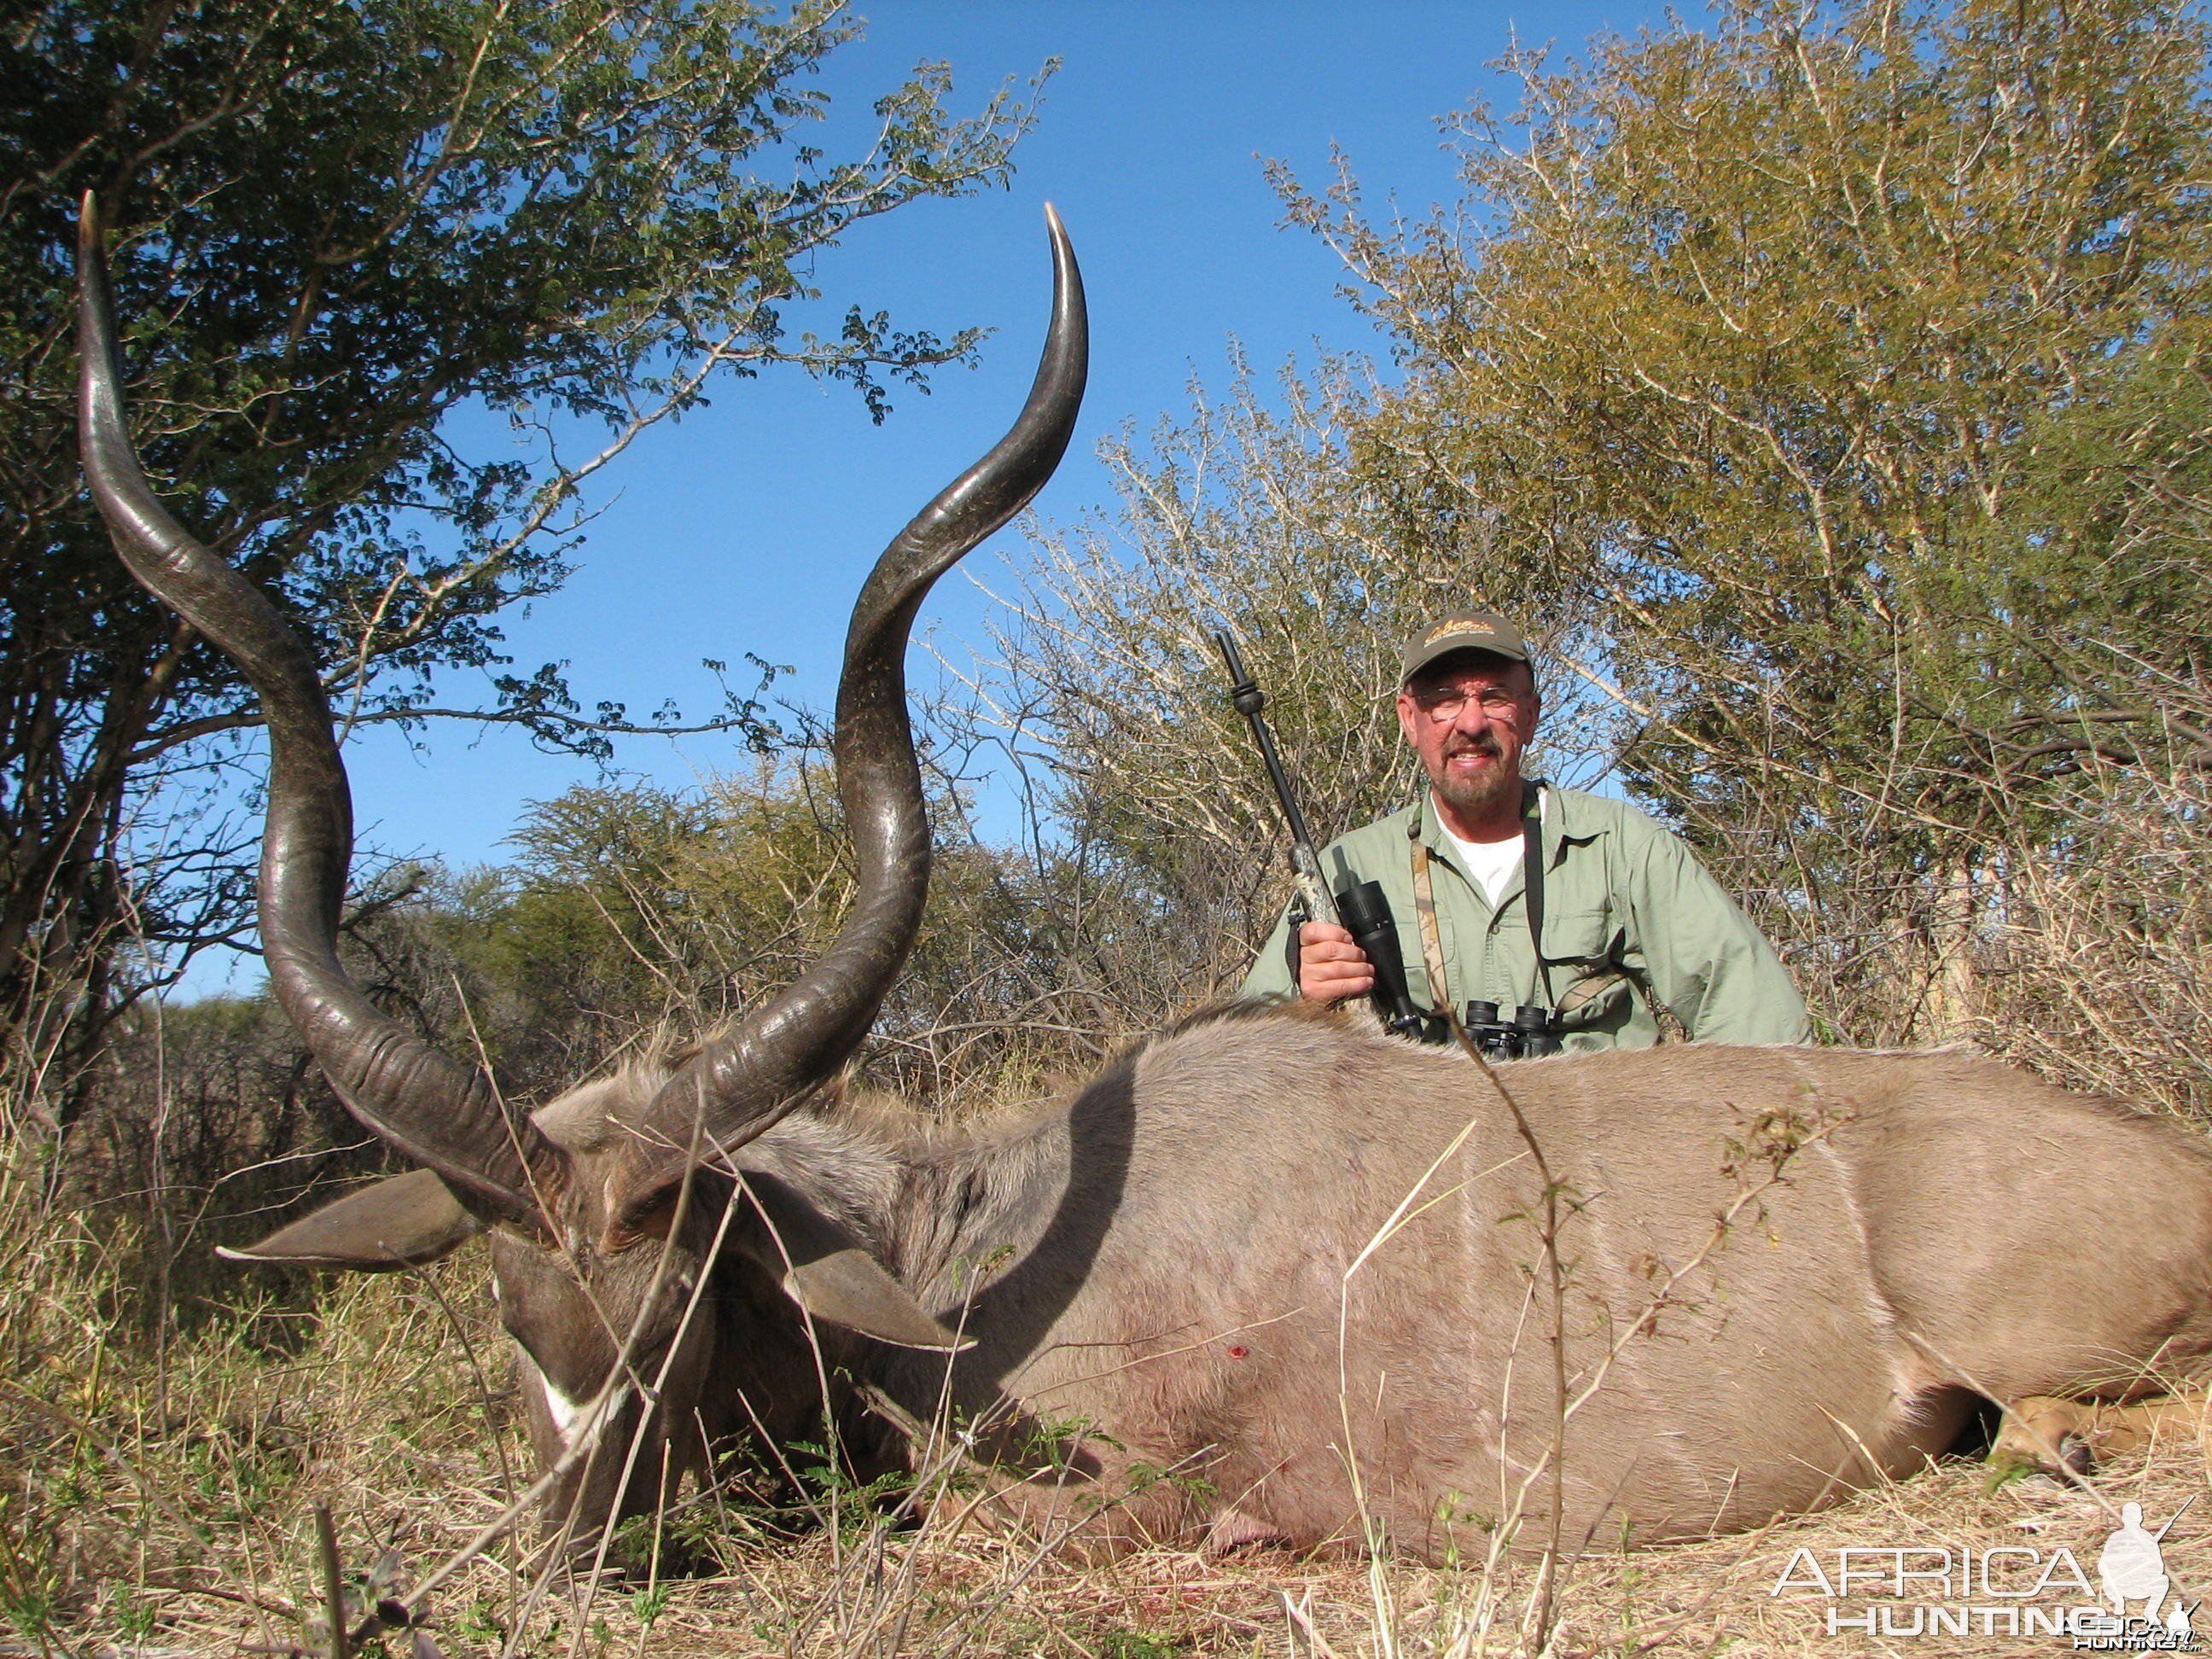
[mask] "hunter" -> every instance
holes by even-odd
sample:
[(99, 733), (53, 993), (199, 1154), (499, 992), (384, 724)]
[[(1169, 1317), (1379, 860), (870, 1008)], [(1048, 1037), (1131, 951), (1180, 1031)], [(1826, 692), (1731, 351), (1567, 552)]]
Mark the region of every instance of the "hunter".
[[(1333, 891), (1364, 880), (1380, 881), (1390, 905), (1413, 999), (1434, 1038), (1443, 1032), (1437, 1010), (1478, 1002), (1547, 1009), (1567, 1052), (1651, 1045), (1660, 1040), (1659, 1008), (1668, 1011), (1692, 1041), (1747, 1044), (1805, 1043), (1811, 1034), (1805, 1004), (1771, 945), (1681, 842), (1625, 802), (1522, 777), (1520, 761), (1535, 731), (1542, 704), (1528, 644), (1514, 624), (1492, 612), (1468, 611), (1426, 624), (1406, 643), (1395, 706), (1402, 734), (1419, 756), (1430, 786), (1414, 804), (1340, 838), (1322, 852), (1322, 873)], [(1285, 912), (1242, 987), (1240, 996), (1336, 1002), (1372, 991), (1375, 972), (1346, 927), (1305, 919)], [(1540, 957), (1532, 939), (1532, 910), (1540, 929)]]

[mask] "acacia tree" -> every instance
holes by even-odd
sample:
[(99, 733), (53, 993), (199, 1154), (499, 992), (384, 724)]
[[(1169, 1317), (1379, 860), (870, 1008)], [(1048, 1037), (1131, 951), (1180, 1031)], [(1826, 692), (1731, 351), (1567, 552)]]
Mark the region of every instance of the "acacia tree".
[[(1469, 592), (1524, 616), (1546, 653), (1547, 733), (1585, 775), (1610, 754), (1624, 787), (1691, 837), (1778, 940), (1830, 1029), (1874, 1042), (1974, 1034), (2100, 1087), (2156, 1069), (2164, 1097), (2212, 1106), (2212, 920), (2191, 866), (2212, 853), (2212, 197), (2205, 27), (2196, 11), (2141, 0), (1795, 6), (1750, 0), (1558, 62), (1516, 54), (1522, 106), (1451, 117), (1463, 190), (1425, 217), (1370, 218), (1348, 164), (1318, 190), (1277, 173), (1291, 217), (1333, 242), (1396, 358), (1395, 377), (1334, 365), (1271, 410), (1242, 388), (1146, 450), (1119, 446), (1124, 502), (1109, 520), (1045, 535), (1012, 614), (999, 712), (1073, 763), (1061, 822), (1108, 829), (1114, 867), (1170, 897), (1170, 939), (1250, 941), (1283, 885), (1252, 896), (1280, 832), (1219, 697), (1204, 629), (1229, 619), (1277, 691), (1280, 734), (1321, 824), (1335, 829), (1391, 804), (1389, 639), (1406, 618)], [(1234, 972), (1235, 951), (1213, 948), (1205, 971)]]
[[(25, 1057), (88, 1036), (112, 1003), (110, 941), (125, 908), (169, 959), (243, 927), (246, 871), (219, 836), (186, 834), (194, 774), (231, 757), (259, 717), (238, 671), (127, 581), (78, 483), (70, 246), (79, 192), (96, 189), (109, 229), (136, 441), (158, 486), (202, 538), (247, 569), (313, 641), (348, 721), (419, 719), (441, 668), (501, 665), (499, 611), (559, 583), (583, 522), (578, 488), (648, 425), (699, 400), (715, 381), (784, 365), (852, 386), (881, 419), (891, 385), (966, 355), (976, 337), (905, 332), (855, 305), (832, 335), (791, 331), (790, 305), (817, 299), (809, 261), (857, 222), (915, 200), (1001, 183), (1031, 108), (1003, 93), (968, 118), (947, 112), (948, 70), (927, 64), (878, 102), (872, 143), (852, 160), (831, 161), (799, 139), (825, 104), (805, 78), (859, 27), (823, 0), (781, 9), (739, 0), (643, 0), (520, 6), (465, 0), (40, 0), (11, 7), (0, 37), (0, 1002)], [(495, 717), (525, 723), (541, 741), (589, 748), (635, 724), (618, 705), (584, 711), (554, 670), (498, 674)], [(488, 459), (455, 447), (445, 417), (464, 407), (494, 412), (536, 443)], [(720, 721), (744, 726), (757, 711), (737, 699)]]
[(1408, 379), (1363, 437), (1369, 465), (1416, 474), (1500, 526), (1492, 560), (1550, 575), (1578, 595), (1595, 636), (1580, 666), (1634, 722), (1624, 758), (1639, 790), (1719, 855), (1779, 876), (1791, 899), (1769, 911), (1865, 1036), (1942, 1034), (1972, 1012), (1969, 945), (2000, 917), (1993, 879), (2068, 844), (2086, 768), (2163, 768), (2192, 725), (2162, 691), (2197, 683), (2212, 635), (2203, 567), (2203, 426), (2152, 412), (2177, 391), (2199, 411), (2211, 222), (2203, 23), (2192, 10), (2144, 0), (1934, 5), (1869, 0), (1819, 11), (1756, 1), (1724, 9), (1716, 27), (1598, 41), (1579, 64), (1514, 58), (1528, 95), (1510, 123), (1479, 110), (1455, 120), (1467, 200), (1413, 227), (1370, 223), (1348, 172), (1321, 196), (1284, 180), (1292, 215), (1334, 242), (1397, 343)]

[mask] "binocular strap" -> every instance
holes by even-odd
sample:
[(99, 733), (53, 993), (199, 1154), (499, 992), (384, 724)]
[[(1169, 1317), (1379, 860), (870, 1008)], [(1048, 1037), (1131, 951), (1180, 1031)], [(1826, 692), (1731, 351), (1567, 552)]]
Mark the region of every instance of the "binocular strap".
[(1433, 1008), (1449, 1018), (1451, 1005), (1430, 870), (1430, 852), (1419, 834), (1421, 814), (1416, 811), (1409, 821), (1412, 876), (1416, 912)]
[[(1433, 893), (1430, 851), (1420, 834), (1423, 813), (1417, 811), (1407, 820), (1413, 885), (1425, 963), (1434, 1009), (1448, 1015), (1452, 1006)], [(1524, 810), (1524, 908), (1546, 1008), (1553, 1006), (1549, 967), (1543, 955), (1541, 944), (1542, 885), (1540, 812)], [(1527, 804), (1534, 807), (1538, 799), (1536, 785), (1527, 785)]]

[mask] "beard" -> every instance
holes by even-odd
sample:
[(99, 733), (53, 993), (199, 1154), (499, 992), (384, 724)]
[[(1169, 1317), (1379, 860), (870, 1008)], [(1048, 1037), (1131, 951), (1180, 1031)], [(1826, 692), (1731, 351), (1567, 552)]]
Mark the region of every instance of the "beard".
[(1474, 776), (1452, 771), (1449, 763), (1455, 756), (1470, 753), (1485, 754), (1502, 761), (1502, 747), (1492, 738), (1482, 738), (1455, 744), (1444, 756), (1441, 775), (1431, 775), (1431, 783), (1437, 797), (1463, 819), (1480, 819), (1497, 811), (1504, 800), (1519, 800), (1522, 781), (1516, 770), (1498, 765)]

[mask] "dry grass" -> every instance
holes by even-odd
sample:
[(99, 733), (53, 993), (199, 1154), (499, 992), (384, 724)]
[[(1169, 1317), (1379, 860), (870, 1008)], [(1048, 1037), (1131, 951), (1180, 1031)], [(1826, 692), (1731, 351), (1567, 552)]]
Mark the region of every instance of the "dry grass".
[[(302, 1648), (321, 1601), (313, 1506), (329, 1504), (349, 1574), (394, 1560), (378, 1588), (405, 1594), (514, 1504), (531, 1464), (479, 1250), (419, 1275), (329, 1280), (312, 1304), (243, 1305), (202, 1314), (178, 1305), (198, 1273), (136, 1284), (164, 1252), (73, 1206), (39, 1119), (0, 1098), (0, 1652), (223, 1656)], [(849, 1498), (843, 1527), (778, 1535), (761, 1511), (728, 1504), (672, 1523), (714, 1564), (712, 1577), (582, 1583), (537, 1572), (527, 1539), (505, 1535), (426, 1598), (433, 1639), (443, 1653), (603, 1659), (651, 1655), (1090, 1655), (1133, 1659), (1188, 1653), (1395, 1658), (1524, 1654), (1535, 1565), (1513, 1561), (1492, 1574), (1253, 1549), (1216, 1559), (1153, 1550), (1106, 1566), (1081, 1566), (1014, 1540), (937, 1530), (896, 1532)], [(1990, 1634), (1900, 1641), (1827, 1632), (1818, 1599), (1768, 1593), (1799, 1547), (1831, 1563), (1838, 1547), (2069, 1547), (2091, 1575), (2116, 1504), (2133, 1498), (2157, 1524), (2212, 1484), (2206, 1454), (2185, 1435), (2101, 1473), (2094, 1494), (2034, 1480), (1987, 1491), (1980, 1467), (1952, 1462), (1767, 1534), (1564, 1563), (1551, 1652), (1598, 1655), (2015, 1654), (2052, 1648), (2053, 1639)], [(1978, 940), (1955, 988), (1978, 1034), (2049, 1072), (2203, 1122), (2211, 1018), (2202, 811), (2166, 813), (2131, 830), (2110, 811), (2098, 818), (2124, 846), (2009, 906), (2002, 933)], [(2179, 1585), (2212, 1590), (2212, 1500), (2166, 1540)], [(212, 1283), (249, 1299), (264, 1281), (244, 1271)], [(159, 1137), (171, 1103), (156, 1101), (146, 1133)], [(395, 1632), (383, 1650), (408, 1653), (411, 1638)]]
[[(312, 1317), (244, 1309), (209, 1321), (155, 1356), (124, 1352), (106, 1316), (115, 1286), (95, 1240), (48, 1217), (43, 1228), (8, 1230), (0, 1431), (0, 1597), (18, 1652), (211, 1656), (299, 1649), (320, 1605), (313, 1504), (331, 1504), (350, 1575), (396, 1552), (389, 1590), (403, 1593), (504, 1510), (527, 1479), (528, 1459), (479, 1252), (468, 1252), (426, 1275), (332, 1280)], [(845, 1528), (777, 1538), (755, 1513), (727, 1509), (672, 1524), (708, 1540), (720, 1568), (710, 1577), (586, 1584), (532, 1572), (526, 1540), (504, 1539), (428, 1598), (431, 1637), (447, 1655), (1030, 1654), (1142, 1659), (1181, 1653), (1411, 1656), (1518, 1653), (1534, 1566), (1517, 1563), (1498, 1575), (1255, 1548), (1214, 1559), (1156, 1549), (1101, 1567), (1043, 1556), (1023, 1541), (966, 1533), (890, 1531), (854, 1503)], [(1929, 1646), (1827, 1636), (1817, 1600), (1768, 1592), (1800, 1545), (1831, 1562), (1838, 1547), (2068, 1545), (2089, 1571), (2112, 1519), (2094, 1496), (2035, 1479), (1989, 1491), (1979, 1465), (1954, 1462), (1766, 1534), (1575, 1560), (1563, 1576), (1555, 1653), (1832, 1655), (1863, 1651), (2021, 1653), (2036, 1643), (2002, 1636)], [(2155, 1524), (2207, 1486), (2206, 1455), (2184, 1434), (2100, 1475), (2096, 1491), (2110, 1505), (2135, 1498)], [(2212, 1582), (2211, 1513), (2169, 1538), (2168, 1563), (2181, 1585)], [(4, 1193), (10, 1221), (27, 1222), (37, 1189), (20, 1182)]]

